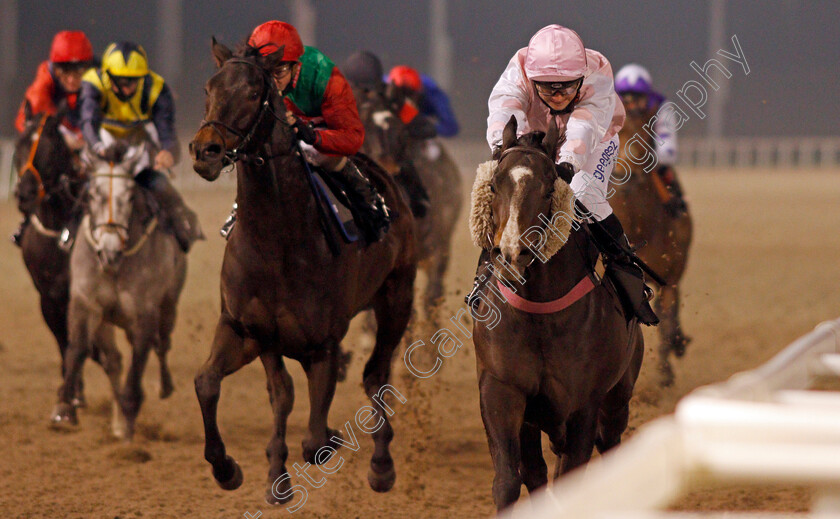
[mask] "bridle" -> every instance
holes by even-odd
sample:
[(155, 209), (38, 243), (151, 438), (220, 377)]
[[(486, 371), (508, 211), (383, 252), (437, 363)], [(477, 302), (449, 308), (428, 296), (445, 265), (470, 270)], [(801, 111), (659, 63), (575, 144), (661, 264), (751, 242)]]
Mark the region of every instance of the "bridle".
[(32, 144), (26, 164), (19, 170), (18, 175), (19, 181), (28, 172), (32, 173), (38, 183), (38, 201), (43, 200), (46, 195), (46, 189), (41, 174), (35, 166), (34, 161), (40, 142), (44, 128), (48, 115), (45, 111), (42, 115), (37, 129), (32, 137), (33, 144)]
[[(266, 160), (258, 154), (248, 155), (243, 151), (251, 142), (257, 129), (264, 118), (266, 113), (270, 113), (278, 122), (284, 120), (271, 108), (271, 81), (267, 72), (254, 61), (243, 58), (230, 58), (223, 64), (234, 63), (245, 64), (258, 69), (263, 77), (263, 90), (261, 94), (260, 109), (254, 121), (246, 132), (238, 130), (219, 120), (203, 120), (198, 131), (209, 126), (219, 137), (225, 152), (222, 161), (226, 163), (225, 167), (232, 167), (239, 160), (251, 161), (258, 166), (262, 166)], [(233, 149), (228, 149), (225, 138), (219, 127), (223, 128), (241, 140)]]
[(108, 210), (107, 212), (108, 218), (106, 222), (92, 225), (88, 225), (91, 234), (96, 230), (102, 227), (105, 233), (113, 234), (117, 233), (123, 245), (128, 241), (129, 233), (129, 229), (128, 225), (117, 222), (115, 222), (113, 217), (114, 211), (114, 204), (113, 189), (114, 179), (120, 178), (128, 180), (133, 183), (135, 182), (133, 175), (126, 173), (113, 173), (114, 163), (109, 161), (110, 173), (96, 173), (92, 175), (92, 179), (101, 178), (109, 178), (109, 184), (107, 206)]

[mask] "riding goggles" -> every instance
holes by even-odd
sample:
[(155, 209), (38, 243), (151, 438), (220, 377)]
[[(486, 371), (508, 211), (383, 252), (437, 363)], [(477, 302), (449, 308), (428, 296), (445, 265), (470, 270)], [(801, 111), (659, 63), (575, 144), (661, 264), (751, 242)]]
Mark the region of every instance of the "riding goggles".
[(534, 81), (535, 87), (537, 91), (540, 95), (551, 97), (558, 95), (568, 96), (576, 93), (582, 84), (583, 78), (577, 78), (579, 79), (563, 82), (546, 82)]

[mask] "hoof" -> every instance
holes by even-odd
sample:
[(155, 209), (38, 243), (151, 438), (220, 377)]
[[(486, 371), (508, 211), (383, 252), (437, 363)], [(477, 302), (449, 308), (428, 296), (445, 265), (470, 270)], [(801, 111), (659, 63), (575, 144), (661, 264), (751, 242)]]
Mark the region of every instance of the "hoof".
[(692, 341), (692, 338), (690, 337), (679, 335), (672, 342), (671, 348), (677, 358), (683, 357), (686, 352), (687, 345)]
[(374, 471), (373, 463), (368, 473), (368, 481), (372, 490), (382, 493), (387, 492), (392, 489), (395, 483), (396, 473), (392, 463), (390, 468), (383, 472)]
[(294, 494), (295, 493), (290, 492), (291, 486), (290, 479), (289, 477), (283, 478), (282, 477), (275, 480), (269, 480), (265, 498), (267, 504), (274, 506), (285, 504), (291, 500)]
[(225, 490), (234, 490), (238, 488), (242, 485), (244, 478), (240, 467), (236, 461), (230, 456), (226, 456), (225, 461), (225, 465), (232, 465), (232, 474), (224, 480), (221, 479), (214, 469), (213, 474), (218, 485)]
[(57, 429), (66, 429), (78, 426), (78, 420), (75, 408), (72, 404), (64, 403), (58, 403), (54, 409), (50, 418), (50, 427)]
[[(331, 447), (337, 450), (341, 447), (341, 443), (331, 440), (333, 436), (343, 439), (343, 437), (339, 431), (327, 428), (326, 435), (327, 439), (325, 442), (319, 443), (314, 442), (310, 439), (305, 439), (302, 443), (303, 457), (306, 462), (312, 464), (317, 464), (315, 460), (315, 455), (319, 449), (325, 446)], [(327, 463), (330, 460), (326, 460)]]

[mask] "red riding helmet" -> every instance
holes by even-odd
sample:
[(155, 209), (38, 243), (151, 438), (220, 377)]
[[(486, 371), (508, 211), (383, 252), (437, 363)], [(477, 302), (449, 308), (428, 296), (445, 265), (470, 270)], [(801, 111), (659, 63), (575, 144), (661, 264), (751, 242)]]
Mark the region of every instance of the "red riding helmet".
[(284, 46), (283, 57), (282, 61), (298, 61), (304, 51), (302, 40), (294, 26), (285, 22), (273, 20), (262, 24), (254, 29), (248, 41), (249, 45), (260, 49), (260, 53), (264, 56), (276, 52), (279, 48)]
[(53, 39), (49, 56), (49, 60), (53, 63), (72, 63), (89, 62), (93, 60), (93, 51), (91, 43), (84, 33), (80, 31), (61, 31), (56, 34)]
[(401, 87), (406, 87), (416, 92), (422, 91), (422, 82), (421, 77), (417, 70), (405, 65), (399, 65), (392, 68), (388, 76), (388, 82)]

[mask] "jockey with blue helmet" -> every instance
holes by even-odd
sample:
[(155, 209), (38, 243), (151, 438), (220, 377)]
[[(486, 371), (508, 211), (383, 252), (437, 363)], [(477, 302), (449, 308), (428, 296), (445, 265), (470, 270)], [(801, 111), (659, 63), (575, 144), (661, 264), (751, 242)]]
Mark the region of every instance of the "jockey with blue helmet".
[[(650, 118), (661, 106), (665, 99), (663, 95), (654, 89), (650, 74), (644, 67), (638, 64), (633, 63), (623, 66), (615, 75), (615, 90), (620, 96), (627, 112), (628, 116)], [(657, 171), (671, 195), (671, 199), (665, 202), (665, 209), (671, 216), (676, 217), (686, 212), (687, 208), (683, 196), (682, 190), (677, 178), (674, 168), (677, 152), (677, 130), (673, 118), (663, 117), (657, 117), (652, 128), (657, 135), (656, 148), (659, 167)]]

